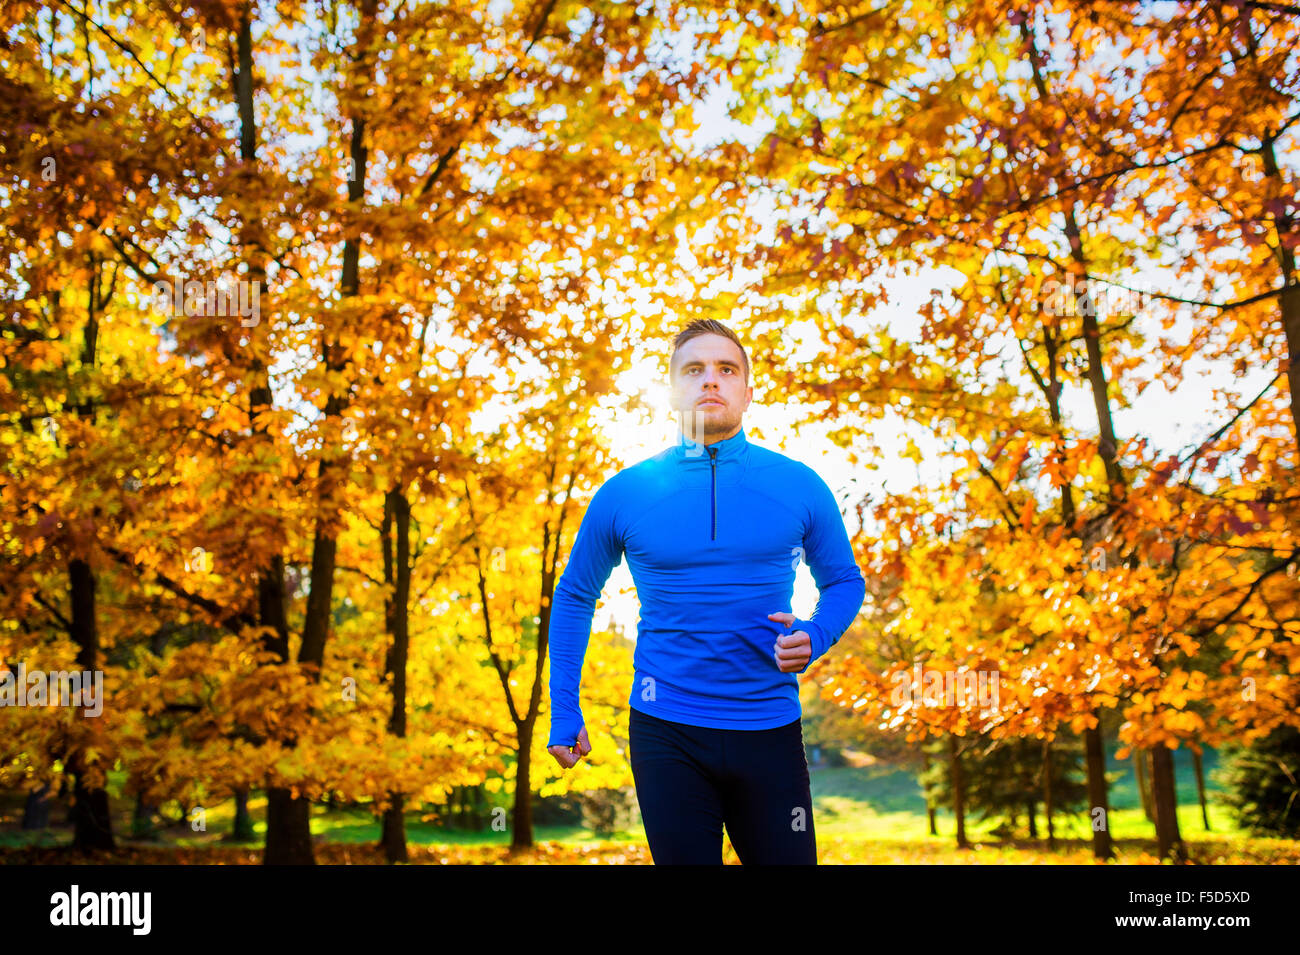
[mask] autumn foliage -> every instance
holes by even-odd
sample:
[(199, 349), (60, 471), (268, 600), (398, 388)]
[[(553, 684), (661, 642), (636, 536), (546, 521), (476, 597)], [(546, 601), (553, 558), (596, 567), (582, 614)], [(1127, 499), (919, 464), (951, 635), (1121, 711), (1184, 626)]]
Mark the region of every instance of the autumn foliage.
[[(762, 403), (796, 406), (852, 453), (870, 490), (849, 515), (870, 595), (860, 619), (810, 678), (863, 721), (906, 738), (949, 737), (954, 768), (970, 738), (1051, 740), (1063, 727), (1099, 741), (1101, 712), (1122, 714), (1120, 757), (1152, 752), (1161, 856), (1180, 854), (1168, 748), (1253, 740), (1300, 719), (1300, 593), (1297, 582), (1300, 285), (1296, 188), (1300, 15), (1290, 4), (844, 3), (303, 3), (206, 0), (187, 6), (65, 0), (6, 4), (0, 15), (0, 211), (4, 260), (0, 349), (0, 661), (46, 671), (102, 669), (107, 694), (102, 717), (56, 707), (0, 709), (0, 786), (74, 781), (79, 845), (108, 847), (106, 773), (125, 771), (130, 794), (192, 806), (269, 791), (267, 862), (312, 859), (307, 801), (334, 794), (384, 813), (386, 858), (403, 859), (402, 807), (443, 804), (455, 787), (489, 782), (513, 792), (512, 839), (532, 843), (529, 794), (561, 794), (575, 784), (545, 754), (545, 667), (549, 603), (590, 493), (618, 466), (600, 422), (646, 409), (619, 380), (689, 317), (727, 320), (750, 344)], [(582, 687), (603, 738), (581, 786), (626, 786), (628, 644), (595, 634)], [(901, 673), (997, 673), (996, 706), (894, 701)], [(1186, 445), (1170, 444), (1167, 418), (1208, 378), (1206, 419), (1186, 421)], [(873, 483), (877, 467), (901, 456), (918, 466), (914, 485)], [(1089, 749), (1090, 805), (1106, 812), (1105, 767)], [(926, 293), (911, 311), (896, 306), (900, 280)]]

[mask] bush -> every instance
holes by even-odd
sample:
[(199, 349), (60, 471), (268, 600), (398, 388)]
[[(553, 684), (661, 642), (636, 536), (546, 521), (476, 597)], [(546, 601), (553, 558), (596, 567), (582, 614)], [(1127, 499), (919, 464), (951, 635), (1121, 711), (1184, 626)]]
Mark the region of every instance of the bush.
[(584, 819), (581, 802), (577, 795), (570, 794), (561, 796), (535, 797), (533, 803), (533, 820), (536, 825), (561, 826), (578, 826), (584, 824)]
[(639, 824), (639, 813), (634, 790), (631, 786), (618, 789), (603, 789), (586, 792), (580, 795), (583, 823), (599, 836), (609, 837), (620, 831), (629, 831)]
[(1255, 834), (1300, 838), (1300, 729), (1285, 725), (1248, 747), (1225, 747), (1225, 765), (1215, 776), (1227, 789), (1224, 799), (1233, 809), (1239, 825)]

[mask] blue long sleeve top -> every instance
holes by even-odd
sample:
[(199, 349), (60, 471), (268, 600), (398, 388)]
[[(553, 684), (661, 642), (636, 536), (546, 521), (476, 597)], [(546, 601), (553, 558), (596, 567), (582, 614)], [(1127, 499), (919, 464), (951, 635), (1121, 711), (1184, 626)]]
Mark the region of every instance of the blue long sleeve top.
[[(778, 636), (802, 629), (810, 635), (812, 663), (831, 647), (854, 620), (865, 598), (865, 585), (832, 492), (811, 467), (748, 441), (743, 429), (730, 438), (704, 446), (679, 436), (675, 445), (613, 475), (596, 491), (582, 520), (571, 555), (555, 591), (549, 627), (551, 725), (548, 745), (573, 745), (584, 722), (580, 706), (580, 677), (596, 603), (613, 568), (626, 556), (641, 605), (629, 705), (658, 718), (704, 727), (760, 730), (785, 725), (801, 717), (797, 675), (780, 671), (773, 648)], [(790, 612), (796, 569), (801, 558), (808, 564), (820, 593), (813, 615), (787, 626), (767, 619), (770, 613)]]

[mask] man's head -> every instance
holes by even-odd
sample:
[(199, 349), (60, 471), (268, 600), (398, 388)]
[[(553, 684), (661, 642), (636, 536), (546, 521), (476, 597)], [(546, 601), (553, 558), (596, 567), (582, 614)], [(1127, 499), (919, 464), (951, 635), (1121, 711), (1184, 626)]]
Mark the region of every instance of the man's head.
[(722, 323), (712, 320), (696, 320), (677, 334), (670, 362), (671, 405), (682, 414), (682, 431), (688, 437), (705, 444), (731, 437), (740, 430), (742, 417), (752, 398), (753, 390), (749, 382), (749, 364), (747, 355), (737, 336)]

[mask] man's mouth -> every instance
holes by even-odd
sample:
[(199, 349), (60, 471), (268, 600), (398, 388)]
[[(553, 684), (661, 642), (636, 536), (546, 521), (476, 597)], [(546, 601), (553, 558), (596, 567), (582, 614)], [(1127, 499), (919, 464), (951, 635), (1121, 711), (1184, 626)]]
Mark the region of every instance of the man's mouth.
[(700, 405), (711, 404), (722, 405), (723, 403), (718, 399), (711, 398), (702, 399), (699, 403)]

